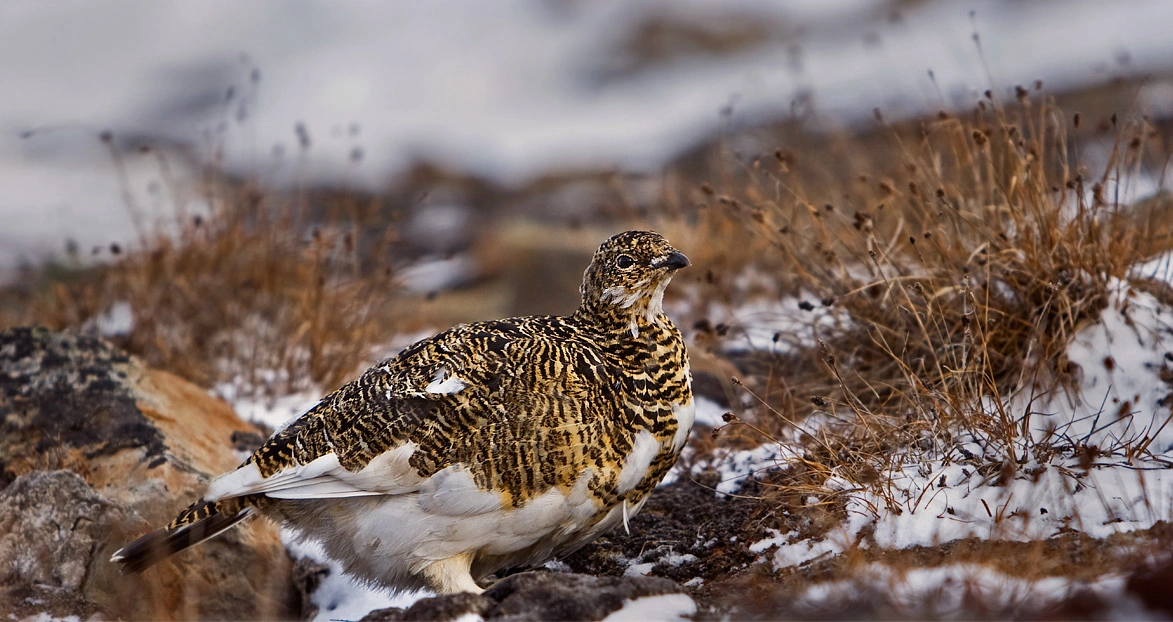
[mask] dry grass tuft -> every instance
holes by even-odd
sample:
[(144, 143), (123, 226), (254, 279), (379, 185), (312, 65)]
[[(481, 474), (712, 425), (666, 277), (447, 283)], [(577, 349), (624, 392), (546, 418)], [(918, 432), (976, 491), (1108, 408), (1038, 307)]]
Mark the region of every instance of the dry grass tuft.
[[(801, 345), (736, 361), (745, 374), (753, 413), (742, 417), (771, 439), (799, 437), (808, 452), (775, 483), (784, 498), (802, 498), (820, 488), (832, 473), (883, 493), (884, 473), (912, 455), (961, 460), (960, 438), (983, 442), (988, 468), (1013, 471), (1027, 459), (1023, 452), (1077, 451), (1055, 439), (1031, 444), (1023, 415), (1005, 410), (1006, 398), (1017, 391), (1061, 389), (1074, 383), (1063, 353), (1078, 328), (1097, 319), (1108, 300), (1108, 286), (1146, 254), (1169, 247), (1166, 233), (1150, 226), (1152, 213), (1117, 202), (1116, 182), (1168, 161), (1151, 126), (1139, 119), (1116, 126), (1106, 140), (1112, 151), (1104, 168), (1093, 173), (1077, 163), (1075, 122), (1048, 99), (1020, 94), (1016, 103), (1005, 107), (989, 98), (964, 118), (943, 113), (934, 119), (892, 127), (880, 120), (875, 135), (851, 138), (803, 135), (773, 153), (745, 159), (742, 169), (724, 172), (693, 194), (708, 211), (716, 244), (743, 251), (722, 257), (726, 273), (761, 271), (777, 286), (772, 297), (796, 296), (807, 313), (829, 313), (841, 319), (834, 328), (817, 329), (817, 346)], [(728, 285), (717, 283), (701, 296), (733, 298)], [(804, 424), (813, 413), (832, 423), (808, 430)], [(739, 223), (741, 229), (730, 235), (729, 223)]]
[(35, 323), (55, 328), (98, 330), (101, 316), (117, 304), (129, 305), (134, 321), (129, 333), (110, 336), (131, 352), (160, 367), (207, 386), (223, 381), (244, 380), (246, 385), (278, 392), (301, 388), (308, 382), (331, 387), (345, 381), (369, 355), (362, 347), (390, 334), (392, 319), (385, 313), (397, 293), (387, 251), (394, 238), (394, 229), (373, 222), (378, 205), (360, 206), (351, 200), (318, 209), (304, 197), (270, 196), (254, 188), (217, 181), (208, 183), (203, 194), (213, 208), (208, 216), (183, 217), (177, 232), (144, 234), (134, 251), (111, 246), (112, 261), (84, 271), (66, 271), (61, 279), (50, 269), (7, 293), (8, 309), (0, 313), (0, 326)]

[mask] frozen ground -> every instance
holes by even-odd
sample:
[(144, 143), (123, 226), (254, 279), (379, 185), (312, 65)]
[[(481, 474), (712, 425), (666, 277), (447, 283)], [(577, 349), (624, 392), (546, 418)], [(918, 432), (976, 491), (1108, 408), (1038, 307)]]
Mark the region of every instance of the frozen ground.
[[(858, 547), (892, 550), (934, 546), (960, 539), (1040, 541), (1074, 530), (1099, 540), (1118, 533), (1148, 529), (1173, 517), (1173, 428), (1168, 402), (1173, 374), (1173, 311), (1148, 294), (1117, 281), (1099, 321), (1083, 327), (1068, 346), (1067, 359), (1077, 367), (1078, 388), (1046, 395), (1030, 387), (1008, 398), (1006, 408), (1013, 413), (1030, 412), (1031, 442), (1021, 441), (1016, 451), (1027, 458), (1006, 482), (987, 441), (971, 436), (946, 456), (898, 456), (897, 467), (879, 476), (882, 488), (833, 477), (826, 487), (847, 495), (848, 520), (816, 540), (778, 530), (749, 548), (777, 570), (790, 569)], [(911, 603), (905, 614), (947, 618), (968, 610), (948, 599), (969, 592), (992, 610), (1013, 611), (1020, 602), (1038, 610), (1079, 590), (1095, 593), (1114, 606), (1112, 615), (1132, 617), (1152, 615), (1123, 590), (1121, 578), (1106, 576), (1091, 584), (1059, 577), (1035, 582), (1007, 576), (986, 568), (951, 565), (894, 575), (890, 567), (873, 563), (856, 581), (814, 585), (801, 597), (797, 610), (832, 611), (851, 598), (866, 598), (867, 593), (892, 594), (892, 603)], [(732, 492), (747, 475), (784, 464), (802, 453), (802, 447), (783, 439), (780, 444), (767, 444), (752, 450), (717, 453), (711, 460), (694, 465), (696, 472), (714, 466), (721, 476), (719, 492)], [(1173, 253), (1136, 267), (1134, 275), (1171, 283)], [(1101, 453), (1090, 467), (1072, 449), (1078, 445), (1098, 448)], [(1033, 449), (1046, 438), (1057, 450), (1041, 454)], [(927, 602), (939, 609), (922, 610)]]
[[(269, 185), (306, 181), (345, 186), (381, 186), (419, 158), (509, 184), (560, 168), (657, 170), (670, 158), (728, 126), (745, 126), (790, 114), (794, 102), (809, 103), (827, 120), (851, 123), (882, 107), (890, 117), (972, 105), (980, 91), (1043, 79), (1055, 90), (1102, 82), (1115, 76), (1157, 74), (1169, 70), (1173, 41), (1166, 35), (1173, 8), (1164, 0), (1023, 2), (996, 0), (975, 5), (958, 1), (899, 3), (882, 0), (685, 2), (663, 0), (580, 2), (515, 0), (487, 5), (473, 1), (351, 3), (118, 0), (110, 2), (0, 3), (0, 156), (0, 269), (61, 251), (66, 237), (78, 241), (83, 257), (95, 246), (133, 242), (135, 217), (147, 223), (179, 204), (196, 211), (189, 188), (202, 163), (214, 157), (233, 172), (254, 175)], [(111, 129), (119, 146), (130, 149), (120, 171), (97, 136)], [(1168, 85), (1155, 80), (1141, 105), (1166, 106)], [(156, 155), (134, 150), (146, 142), (170, 154), (164, 170)], [(984, 56), (979, 56), (970, 36), (979, 30)]]

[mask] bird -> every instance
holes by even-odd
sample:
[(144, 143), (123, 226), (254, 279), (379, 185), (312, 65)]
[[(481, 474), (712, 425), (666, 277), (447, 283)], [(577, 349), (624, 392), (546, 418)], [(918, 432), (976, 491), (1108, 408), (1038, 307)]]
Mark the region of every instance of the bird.
[(355, 579), (399, 593), (426, 588), (436, 593), (483, 592), (482, 584), (500, 570), (531, 566), (571, 553), (612, 528), (628, 525), (681, 454), (696, 416), (687, 351), (681, 334), (664, 312), (663, 293), (677, 271), (690, 265), (689, 259), (655, 231), (628, 231), (611, 236), (598, 247), (583, 275), (579, 308), (567, 316), (529, 316), (462, 324), (416, 343), (365, 371), (279, 430), (237, 468), (210, 481), (204, 494), (169, 523), (120, 548), (111, 558), (124, 573), (138, 573), (259, 513), (317, 543)]

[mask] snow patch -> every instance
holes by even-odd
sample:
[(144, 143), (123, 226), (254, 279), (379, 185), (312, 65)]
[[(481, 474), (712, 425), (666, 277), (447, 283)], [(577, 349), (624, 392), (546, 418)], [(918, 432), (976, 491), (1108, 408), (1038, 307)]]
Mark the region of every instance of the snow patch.
[(477, 273), (477, 264), (468, 254), (459, 254), (445, 258), (428, 257), (400, 270), (396, 276), (398, 283), (408, 291), (416, 293), (430, 293), (466, 285), (474, 279)]
[(135, 318), (131, 304), (127, 301), (117, 301), (104, 311), (92, 319), (93, 326), (99, 335), (106, 337), (125, 336), (131, 333), (135, 325)]
[[(730, 328), (722, 346), (727, 352), (765, 351), (776, 353), (785, 353), (795, 349), (816, 347), (820, 333), (845, 330), (850, 326), (847, 316), (835, 307), (827, 307), (816, 301), (812, 303), (804, 298), (788, 296), (778, 300), (756, 300), (731, 309), (715, 302), (709, 306), (708, 319), (715, 324), (725, 324)], [(809, 305), (809, 309), (801, 308)]]
[(1079, 378), (1080, 390), (1075, 396), (1061, 393), (1038, 397), (1023, 391), (1011, 403), (1010, 412), (1031, 412), (1030, 429), (1035, 442), (1046, 440), (1054, 432), (1050, 442), (1078, 442), (1116, 450), (1128, 446), (1136, 446), (1143, 438), (1153, 437), (1149, 450), (1154, 454), (1162, 454), (1173, 448), (1173, 425), (1166, 425), (1171, 414), (1164, 402), (1173, 388), (1161, 378), (1172, 371), (1165, 353), (1173, 352), (1173, 310), (1160, 303), (1153, 295), (1135, 290), (1122, 280), (1109, 283), (1109, 303), (1096, 323), (1082, 329), (1067, 348), (1067, 358)]
[(798, 455), (794, 448), (776, 443), (767, 443), (753, 449), (732, 451), (722, 448), (717, 449), (711, 458), (697, 461), (692, 468), (693, 473), (700, 473), (708, 469), (715, 469), (719, 475), (716, 491), (722, 494), (734, 494), (748, 478), (759, 472), (780, 467), (785, 461)]
[(722, 416), (730, 410), (720, 405), (715, 401), (702, 396), (694, 396), (695, 405), (696, 409), (694, 423), (716, 428), (725, 425)]
[(986, 566), (971, 564), (951, 564), (928, 568), (917, 568), (898, 573), (883, 564), (874, 563), (853, 570), (852, 580), (818, 583), (810, 586), (795, 601), (796, 608), (813, 613), (823, 610), (840, 610), (844, 603), (881, 595), (897, 609), (897, 615), (933, 618), (951, 618), (973, 612), (965, 603), (978, 602), (986, 611), (1024, 615), (1037, 614), (1080, 593), (1094, 595), (1114, 607), (1108, 619), (1146, 619), (1151, 616), (1139, 601), (1125, 589), (1126, 578), (1113, 573), (1091, 582), (1061, 577), (1048, 577), (1040, 579), (1026, 579), (1001, 573)]
[(434, 596), (430, 591), (424, 590), (393, 595), (387, 590), (354, 581), (349, 575), (344, 574), (340, 564), (327, 557), (321, 545), (311, 540), (302, 540), (294, 530), (282, 529), (280, 538), (295, 559), (306, 558), (329, 567), (329, 574), (323, 578), (317, 589), (311, 595), (311, 600), (319, 608), (314, 622), (328, 622), (332, 620), (359, 620), (372, 611), (390, 607), (406, 608), (423, 598)]
[(688, 596), (684, 594), (666, 594), (662, 595), (650, 596), (625, 601), (624, 605), (604, 618), (602, 622), (643, 622), (647, 620), (687, 620), (696, 613), (697, 609), (696, 603)]
[(257, 396), (243, 390), (239, 382), (217, 384), (215, 393), (230, 404), (238, 415), (244, 420), (262, 424), (275, 430), (283, 429), (289, 423), (321, 402), (322, 392), (319, 388), (311, 388), (301, 391), (273, 397)]
[(654, 569), (657, 564), (656, 562), (646, 562), (642, 563), (634, 563), (628, 566), (625, 570), (623, 576), (628, 577), (646, 576)]

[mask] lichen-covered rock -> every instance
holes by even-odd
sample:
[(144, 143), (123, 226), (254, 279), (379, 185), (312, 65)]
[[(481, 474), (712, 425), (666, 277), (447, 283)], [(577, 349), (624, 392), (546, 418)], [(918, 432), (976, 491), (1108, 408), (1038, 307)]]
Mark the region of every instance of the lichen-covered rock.
[[(201, 493), (209, 478), (238, 464), (232, 437), (256, 432), (224, 403), (174, 375), (149, 368), (102, 340), (35, 328), (15, 328), (0, 332), (0, 495), (0, 542), (15, 543), (30, 537), (27, 561), (36, 557), (41, 563), (1, 570), (0, 611), (17, 601), (34, 603), (37, 594), (50, 589), (56, 609), (45, 608), (56, 616), (101, 614), (125, 618), (267, 618), (296, 616), (299, 607), (291, 579), (291, 564), (274, 527), (262, 520), (232, 531), (139, 575), (120, 576), (108, 558), (121, 544), (169, 519)], [(22, 521), (25, 516), (38, 516), (46, 530), (31, 535)], [(70, 471), (80, 477), (69, 481), (49, 471)], [(43, 491), (29, 482), (53, 483)], [(50, 559), (56, 575), (44, 575)], [(39, 499), (35, 511), (27, 508), (33, 498)]]
[(604, 577), (566, 573), (529, 572), (507, 576), (480, 595), (467, 593), (426, 598), (405, 609), (392, 608), (371, 612), (362, 622), (422, 620), (454, 620), (469, 614), (477, 615), (486, 620), (512, 621), (533, 620), (600, 620), (623, 607), (626, 603), (643, 597), (682, 593), (682, 589), (671, 580), (655, 577)]

